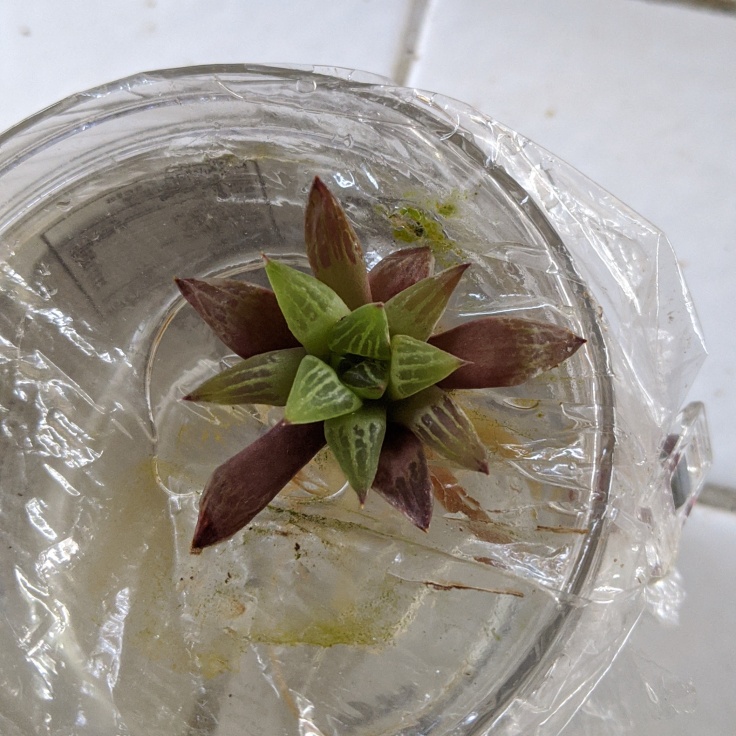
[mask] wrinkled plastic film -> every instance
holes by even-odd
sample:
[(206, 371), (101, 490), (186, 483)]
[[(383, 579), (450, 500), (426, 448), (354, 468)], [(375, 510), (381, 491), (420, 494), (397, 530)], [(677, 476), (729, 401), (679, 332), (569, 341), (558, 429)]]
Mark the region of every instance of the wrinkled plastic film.
[[(491, 162), (498, 163), (516, 179), (545, 212), (572, 253), (581, 276), (599, 306), (610, 363), (617, 416), (615, 461), (612, 482), (613, 497), (606, 514), (606, 547), (590, 599), (586, 601), (575, 634), (580, 644), (568, 646), (551, 668), (547, 686), (553, 692), (546, 705), (545, 722), (554, 734), (573, 714), (575, 695), (579, 701), (610, 668), (611, 656), (621, 646), (649, 602), (664, 621), (674, 619), (682, 597), (678, 583), (671, 583), (682, 521), (711, 462), (702, 406), (692, 405), (678, 415), (683, 399), (704, 357), (703, 340), (694, 309), (672, 249), (663, 234), (576, 171), (537, 146), (495, 123), (489, 124), (494, 134), (484, 137)], [(673, 500), (673, 485), (678, 488), (676, 465), (682, 460), (670, 444), (693, 433), (698, 437), (691, 449), (699, 459), (691, 466), (699, 482), (692, 485), (686, 472), (682, 482), (685, 498)], [(528, 702), (519, 701), (510, 707), (509, 732), (522, 734), (531, 727), (533, 716), (524, 721), (525, 710), (538, 710), (537, 692)], [(658, 688), (673, 701), (673, 708), (687, 711), (692, 705), (692, 686), (678, 693), (678, 685)], [(631, 711), (602, 719), (620, 729), (637, 728), (637, 707)], [(603, 721), (587, 722), (582, 715), (565, 732), (583, 733)], [(606, 678), (608, 689), (620, 687), (624, 677), (615, 671)], [(640, 689), (657, 691), (657, 683), (642, 676)], [(572, 652), (586, 650), (585, 660), (576, 660)], [(665, 432), (672, 431), (669, 448)], [(674, 505), (687, 507), (678, 514)], [(627, 665), (617, 665), (623, 674)], [(553, 682), (563, 683), (558, 691)], [(600, 697), (604, 702), (611, 692)]]
[[(662, 234), (562, 162), (508, 130), (453, 102), (407, 90), (330, 80), (297, 70), (221, 70), (135, 78), (74, 100), (0, 142), (0, 179), (11, 193), (0, 223), (0, 317), (1, 541), (7, 550), (0, 580), (3, 733), (94, 734), (495, 734), (558, 733), (607, 669), (659, 586), (658, 611), (676, 607), (677, 587), (667, 588), (683, 518), (708, 464), (707, 434), (696, 406), (678, 418), (681, 402), (703, 356), (701, 334), (673, 254)], [(182, 404), (178, 397), (231, 359), (176, 293), (170, 277), (228, 273), (262, 283), (261, 250), (302, 266), (301, 188), (316, 173), (330, 177), (358, 230), (371, 264), (414, 237), (432, 246), (441, 266), (467, 258), (474, 266), (446, 316), (451, 323), (493, 312), (548, 319), (582, 332), (590, 344), (559, 370), (518, 387), (459, 397), (489, 450), (493, 481), (434, 459), (435, 513), (429, 535), (409, 527), (375, 497), (361, 510), (328, 452), (319, 455), (245, 532), (196, 558), (188, 554), (199, 494), (212, 468), (279, 420), (279, 410)], [(106, 112), (125, 109), (133, 127), (111, 129)], [(279, 134), (279, 119), (298, 117), (300, 139)], [(264, 136), (210, 123), (231, 115)], [(183, 124), (178, 107), (162, 104), (172, 95), (191, 106)], [(100, 159), (117, 161), (119, 180), (100, 169)], [(87, 121), (83, 139), (69, 133), (81, 118)], [(676, 510), (672, 483), (685, 493)]]

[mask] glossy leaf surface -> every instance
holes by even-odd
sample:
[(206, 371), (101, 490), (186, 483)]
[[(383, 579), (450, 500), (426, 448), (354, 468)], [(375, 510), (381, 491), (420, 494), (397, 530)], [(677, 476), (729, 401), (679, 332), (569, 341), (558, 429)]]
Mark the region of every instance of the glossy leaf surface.
[(198, 387), (184, 397), (184, 400), (228, 404), (256, 403), (277, 406), (285, 405), (300, 363), (307, 351), (299, 347), (256, 355), (221, 372)]
[(469, 264), (460, 264), (410, 286), (390, 299), (385, 305), (391, 335), (403, 334), (425, 342), (443, 313), (454, 290)]
[(389, 395), (392, 400), (407, 398), (438, 382), (460, 367), (464, 363), (460, 359), (425, 342), (403, 335), (396, 335), (392, 340), (389, 386)]
[(312, 355), (325, 356), (328, 352), (328, 342), (334, 325), (341, 319), (349, 314), (349, 309), (333, 290), (312, 276), (273, 260), (268, 260), (265, 269), (279, 305), (290, 330), (297, 339)]
[(544, 371), (551, 369), (571, 356), (585, 343), (584, 339), (565, 329), (552, 324), (502, 316), (490, 316), (471, 321), (430, 338), (429, 343), (469, 362), (439, 384), (446, 389), (500, 387), (517, 385)]
[(309, 462), (325, 443), (322, 424), (291, 425), (281, 422), (243, 450), (218, 467), (209, 479), (200, 503), (199, 516), (191, 546), (193, 552), (198, 552), (231, 536), (241, 529), (269, 504), (278, 493), (305, 464)]
[(485, 449), (472, 424), (460, 407), (442, 390), (434, 386), (392, 406), (391, 419), (396, 421), (411, 429), (419, 439), (444, 457), (470, 470), (488, 473), (488, 468)]
[(372, 268), (368, 275), (369, 283), (373, 300), (379, 302), (386, 302), (400, 292), (420, 281), (432, 275), (434, 266), (434, 257), (429, 247), (422, 246), (395, 251), (384, 258)]
[(386, 428), (386, 411), (384, 407), (373, 404), (364, 406), (355, 412), (325, 421), (324, 429), (326, 441), (351, 485), (358, 495), (362, 505), (365, 501), (366, 495), (375, 477)]
[(335, 371), (321, 360), (308, 354), (300, 363), (285, 409), (285, 417), (288, 422), (297, 424), (314, 422), (331, 418), (356, 411), (362, 404), (362, 400), (355, 394), (341, 383)]
[(352, 310), (372, 301), (363, 253), (359, 240), (342, 207), (320, 179), (315, 177), (310, 193), (305, 216), (305, 235), (307, 256), (313, 273), (319, 280), (332, 288)]
[(383, 396), (388, 386), (389, 378), (389, 362), (370, 359), (366, 358), (354, 363), (340, 374), (341, 382), (362, 398), (371, 399), (378, 399)]
[(389, 360), (391, 352), (388, 323), (385, 309), (383, 304), (371, 303), (358, 308), (338, 322), (333, 328), (329, 342), (330, 350), (340, 355), (351, 354), (381, 360)]
[(264, 352), (298, 346), (299, 342), (289, 329), (273, 292), (266, 288), (232, 279), (175, 279), (181, 293), (226, 346), (243, 359)]
[(423, 530), (427, 530), (431, 521), (432, 509), (432, 486), (426, 457), (420, 440), (406, 427), (389, 422), (386, 432), (373, 487), (387, 501), (407, 516), (413, 524)]

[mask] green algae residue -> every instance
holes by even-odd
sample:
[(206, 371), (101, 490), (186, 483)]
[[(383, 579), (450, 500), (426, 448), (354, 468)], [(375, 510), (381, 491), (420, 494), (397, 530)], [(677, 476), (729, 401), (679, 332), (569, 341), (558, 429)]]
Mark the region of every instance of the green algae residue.
[(446, 218), (453, 217), (457, 212), (457, 203), (448, 201), (446, 202), (436, 202), (436, 210), (439, 215)]
[(192, 652), (202, 673), (209, 678), (223, 671), (237, 669), (241, 655), (254, 644), (329, 648), (338, 646), (379, 648), (391, 643), (413, 620), (422, 591), (414, 584), (401, 580), (387, 572), (396, 553), (395, 543), (388, 537), (359, 524), (318, 514), (272, 506), (247, 527), (242, 544), (230, 554), (207, 555), (216, 567), (202, 563), (205, 556), (189, 561), (190, 570), (181, 572), (181, 584), (191, 618)]
[(308, 645), (327, 648), (337, 645), (358, 646), (374, 646), (390, 642), (396, 635), (407, 608), (402, 602), (403, 598), (395, 582), (388, 584), (374, 596), (353, 605), (343, 605), (336, 609), (331, 608), (311, 613), (309, 621), (297, 623), (294, 619), (283, 618), (276, 626), (270, 620), (267, 627), (263, 627), (255, 620), (249, 638), (252, 642), (282, 645)]
[[(352, 522), (303, 513), (290, 509), (270, 508), (279, 519), (278, 526), (256, 530), (257, 524), (248, 530), (261, 536), (261, 549), (268, 533), (274, 550), (280, 549), (289, 554), (289, 564), (280, 567), (278, 585), (261, 591), (248, 636), (252, 642), (282, 645), (308, 645), (326, 648), (341, 644), (349, 646), (379, 646), (390, 642), (410, 619), (416, 596), (415, 587), (386, 574), (393, 553), (391, 544), (384, 544), (365, 528)], [(374, 549), (370, 565), (366, 563), (366, 551)]]
[(462, 255), (455, 240), (448, 235), (443, 221), (457, 215), (458, 211), (457, 196), (452, 196), (444, 201), (436, 201), (425, 206), (416, 204), (401, 206), (386, 214), (392, 226), (392, 233), (395, 240), (400, 242), (423, 245), (428, 245), (437, 257), (447, 256), (451, 254)]
[(416, 207), (405, 206), (388, 216), (393, 226), (393, 235), (396, 240), (408, 243), (415, 243), (421, 241), (428, 241), (436, 243), (441, 243), (447, 240), (442, 225), (427, 212)]

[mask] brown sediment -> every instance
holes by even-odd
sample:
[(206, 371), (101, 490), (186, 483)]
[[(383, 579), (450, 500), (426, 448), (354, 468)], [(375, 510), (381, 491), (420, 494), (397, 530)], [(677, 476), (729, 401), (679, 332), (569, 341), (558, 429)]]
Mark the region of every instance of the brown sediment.
[(506, 544), (514, 541), (513, 536), (500, 524), (492, 519), (481, 507), (478, 501), (469, 495), (450, 471), (444, 468), (433, 468), (432, 473), (432, 481), (434, 496), (443, 507), (450, 513), (463, 513), (471, 522), (468, 526), (474, 535), (483, 541), (496, 544)]
[(524, 593), (513, 589), (503, 589), (489, 588), (474, 586), (458, 583), (452, 583), (442, 584), (430, 581), (422, 581), (423, 584), (433, 589), (441, 591), (458, 590), (469, 590), (481, 592), (505, 595), (509, 595), (517, 597), (524, 597)]
[(584, 535), (588, 533), (588, 529), (584, 529), (571, 527), (536, 525), (536, 531), (546, 531), (554, 533), (567, 534), (573, 534)]

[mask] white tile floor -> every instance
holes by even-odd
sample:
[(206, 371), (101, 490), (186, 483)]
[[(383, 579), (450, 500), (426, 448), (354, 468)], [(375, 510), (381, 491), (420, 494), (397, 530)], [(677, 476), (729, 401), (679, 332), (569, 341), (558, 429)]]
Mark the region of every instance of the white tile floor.
[(736, 165), (736, 16), (701, 11), (684, 6), (628, 0), (557, 0), (551, 10), (548, 0), (495, 0), (486, 3), (437, 0), (431, 6), (428, 26), (409, 83), (460, 98), (522, 133), (575, 166), (664, 231), (676, 250), (702, 321), (710, 356), (690, 395), (707, 402), (715, 455), (711, 481), (736, 486), (736, 424), (731, 420), (736, 401), (736, 346), (728, 306), (736, 277), (736, 209), (733, 199)]
[[(378, 0), (326, 0), (319, 4), (282, 0), (106, 0), (2, 0), (0, 14), (0, 130), (70, 93), (146, 69), (216, 62), (282, 62), (335, 65), (363, 69), (388, 76), (407, 68), (409, 83), (460, 98), (523, 133), (572, 163), (663, 229), (673, 243), (699, 309), (711, 355), (691, 394), (707, 403), (716, 456), (712, 481), (736, 486), (736, 430), (734, 426), (736, 353), (731, 302), (736, 276), (736, 81), (736, 16), (641, 0)], [(688, 593), (679, 631), (646, 631), (640, 646), (682, 680), (692, 679), (700, 694), (697, 713), (646, 726), (649, 736), (732, 736), (736, 730), (736, 677), (735, 516), (697, 507), (684, 536), (681, 565)], [(405, 41), (415, 30), (415, 18), (423, 13), (415, 62), (402, 68)]]
[[(682, 541), (679, 569), (686, 595), (680, 611), (679, 626), (664, 626), (652, 617), (645, 615), (609, 675), (592, 698), (592, 711), (614, 714), (622, 720), (630, 720), (632, 712), (637, 715), (635, 727), (622, 731), (588, 716), (584, 710), (575, 717), (569, 728), (575, 736), (604, 736), (624, 734), (655, 736), (732, 736), (736, 731), (736, 701), (733, 694), (736, 681), (736, 580), (736, 516), (721, 510), (700, 506), (692, 514)], [(649, 693), (643, 683), (644, 678), (652, 688)]]
[(699, 506), (691, 515), (683, 538), (679, 566), (687, 596), (681, 610), (679, 627), (672, 630), (649, 624), (636, 632), (632, 644), (658, 663), (680, 683), (693, 683), (697, 694), (696, 711), (672, 719), (648, 724), (647, 736), (730, 736), (736, 732), (736, 588), (736, 516), (725, 511)]

